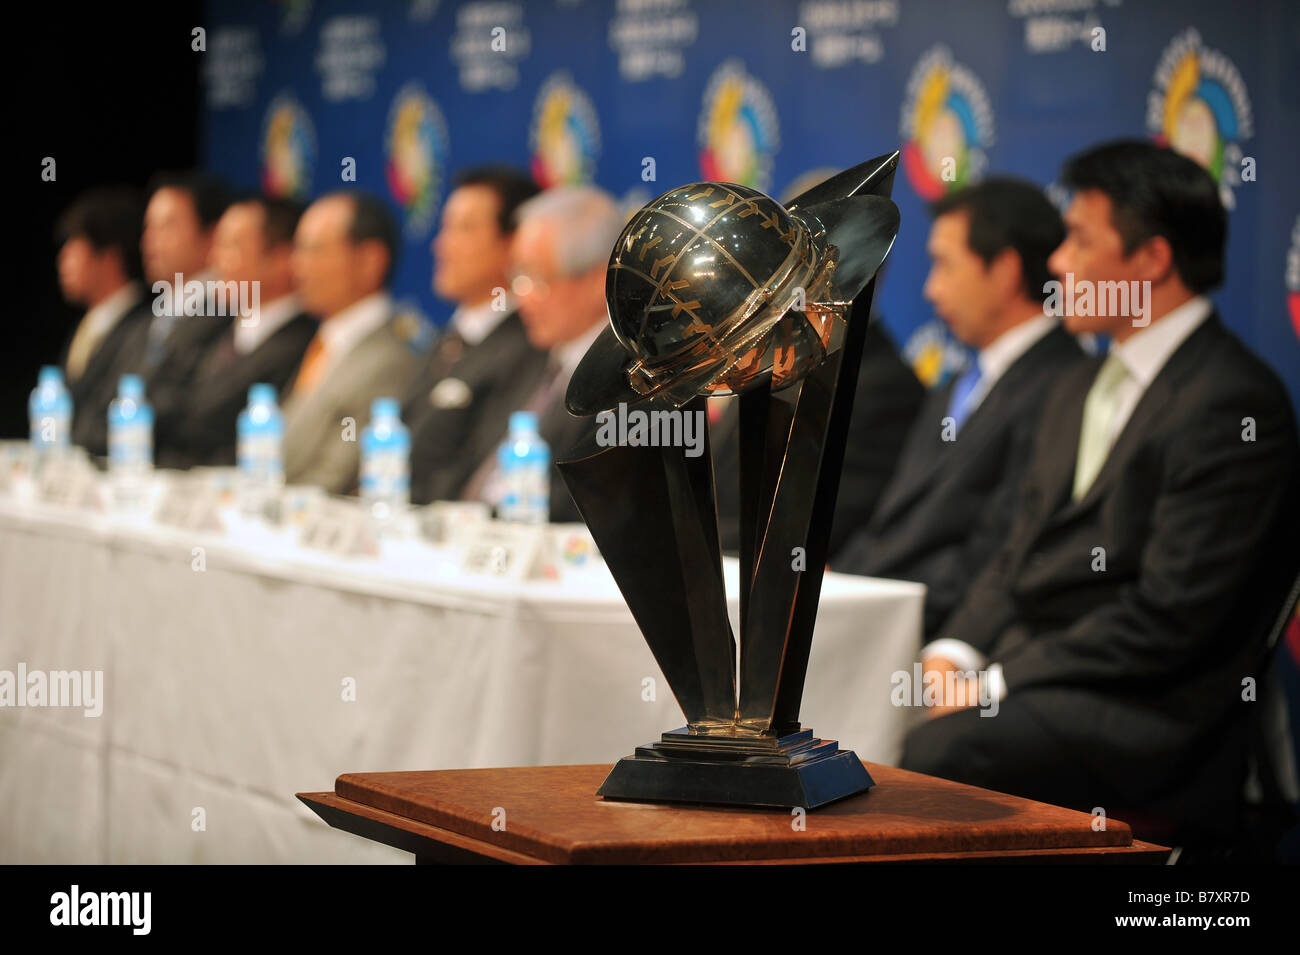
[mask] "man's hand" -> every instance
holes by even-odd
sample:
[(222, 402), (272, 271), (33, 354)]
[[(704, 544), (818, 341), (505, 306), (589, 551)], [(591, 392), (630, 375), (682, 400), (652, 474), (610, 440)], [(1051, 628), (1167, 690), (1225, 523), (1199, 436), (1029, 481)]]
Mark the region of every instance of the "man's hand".
[(978, 675), (975, 671), (961, 670), (951, 661), (942, 657), (934, 656), (923, 660), (923, 678), (925, 687), (936, 686), (939, 691), (940, 704), (927, 708), (927, 718), (933, 719), (974, 706), (979, 705), (979, 690)]

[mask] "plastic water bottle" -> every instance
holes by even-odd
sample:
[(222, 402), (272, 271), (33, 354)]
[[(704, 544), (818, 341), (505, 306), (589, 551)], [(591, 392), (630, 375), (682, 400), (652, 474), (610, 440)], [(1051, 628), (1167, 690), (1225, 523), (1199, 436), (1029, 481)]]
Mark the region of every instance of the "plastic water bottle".
[(115, 498), (120, 505), (130, 510), (142, 505), (150, 481), (153, 464), (153, 410), (145, 399), (143, 381), (138, 375), (126, 374), (119, 379), (118, 395), (110, 404), (108, 414), (109, 471)]
[(251, 386), (248, 393), (248, 404), (237, 418), (237, 463), (240, 474), (239, 493), (241, 510), (248, 514), (263, 514), (266, 503), (282, 489), (284, 482), (283, 452), (284, 426), (283, 417), (278, 407), (274, 387), (266, 383), (256, 383)]
[(378, 398), (373, 401), (370, 421), (363, 431), (361, 441), (361, 464), (360, 493), (369, 511), (381, 529), (391, 527), (408, 506), (410, 481), (410, 433), (400, 420), (400, 404), (396, 398)]
[(501, 496), (497, 514), (502, 520), (543, 525), (549, 521), (549, 510), (551, 473), (549, 448), (538, 432), (537, 416), (531, 412), (518, 411), (511, 414), (509, 421), (509, 434), (498, 450), (498, 468), (501, 480)]
[(71, 397), (64, 384), (60, 368), (48, 365), (40, 369), (37, 387), (32, 391), (29, 404), (30, 439), (32, 448), (39, 458), (47, 459), (65, 454), (70, 442), (72, 407)]

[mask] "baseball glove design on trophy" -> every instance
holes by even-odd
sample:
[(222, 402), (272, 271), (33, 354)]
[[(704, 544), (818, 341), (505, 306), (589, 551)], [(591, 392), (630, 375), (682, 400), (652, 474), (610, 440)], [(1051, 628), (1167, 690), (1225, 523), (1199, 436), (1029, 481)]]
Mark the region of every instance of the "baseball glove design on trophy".
[(741, 481), (740, 628), (738, 644), (727, 618), (711, 453), (690, 457), (675, 447), (597, 447), (593, 436), (558, 467), (688, 722), (618, 762), (598, 793), (606, 798), (812, 808), (870, 788), (872, 780), (856, 755), (800, 726), (798, 718), (829, 535), (876, 273), (897, 235), (900, 213), (889, 198), (899, 154), (894, 151), (842, 172), (783, 206), (759, 192), (730, 183), (698, 183), (672, 189), (637, 212), (611, 254), (606, 286), (610, 325), (590, 348), (570, 382), (565, 402), (571, 414), (588, 416), (627, 406), (701, 413), (710, 395), (737, 395), (740, 402)]

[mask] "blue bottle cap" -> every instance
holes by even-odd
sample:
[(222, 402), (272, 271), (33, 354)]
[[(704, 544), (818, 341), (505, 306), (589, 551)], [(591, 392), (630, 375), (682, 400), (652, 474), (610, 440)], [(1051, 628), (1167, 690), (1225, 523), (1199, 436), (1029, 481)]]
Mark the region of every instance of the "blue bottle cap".
[(39, 385), (44, 386), (55, 384), (62, 384), (62, 374), (60, 368), (54, 365), (45, 365), (40, 368), (38, 382)]
[(255, 383), (250, 386), (248, 393), (248, 402), (250, 405), (261, 404), (272, 404), (276, 402), (277, 398), (276, 392), (274, 386), (268, 383)]
[(510, 415), (508, 429), (512, 432), (522, 431), (535, 432), (538, 427), (537, 415), (533, 412), (527, 411), (515, 411)]
[(135, 374), (125, 374), (120, 377), (118, 393), (120, 397), (138, 399), (143, 397), (144, 393), (144, 384), (140, 376)]
[(374, 399), (372, 403), (371, 416), (376, 419), (383, 418), (395, 419), (400, 418), (400, 402), (394, 397), (380, 397)]

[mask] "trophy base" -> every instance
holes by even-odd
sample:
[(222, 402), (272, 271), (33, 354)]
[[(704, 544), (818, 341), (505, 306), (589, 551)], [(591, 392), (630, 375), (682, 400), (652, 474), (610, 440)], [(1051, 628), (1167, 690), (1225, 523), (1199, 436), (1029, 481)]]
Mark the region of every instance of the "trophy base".
[(784, 736), (692, 734), (684, 728), (664, 733), (661, 741), (638, 747), (634, 754), (619, 761), (596, 794), (610, 800), (704, 803), (733, 806), (813, 809), (869, 789), (874, 783), (865, 767), (852, 751), (839, 750), (837, 741), (814, 739), (810, 729), (799, 730)]

